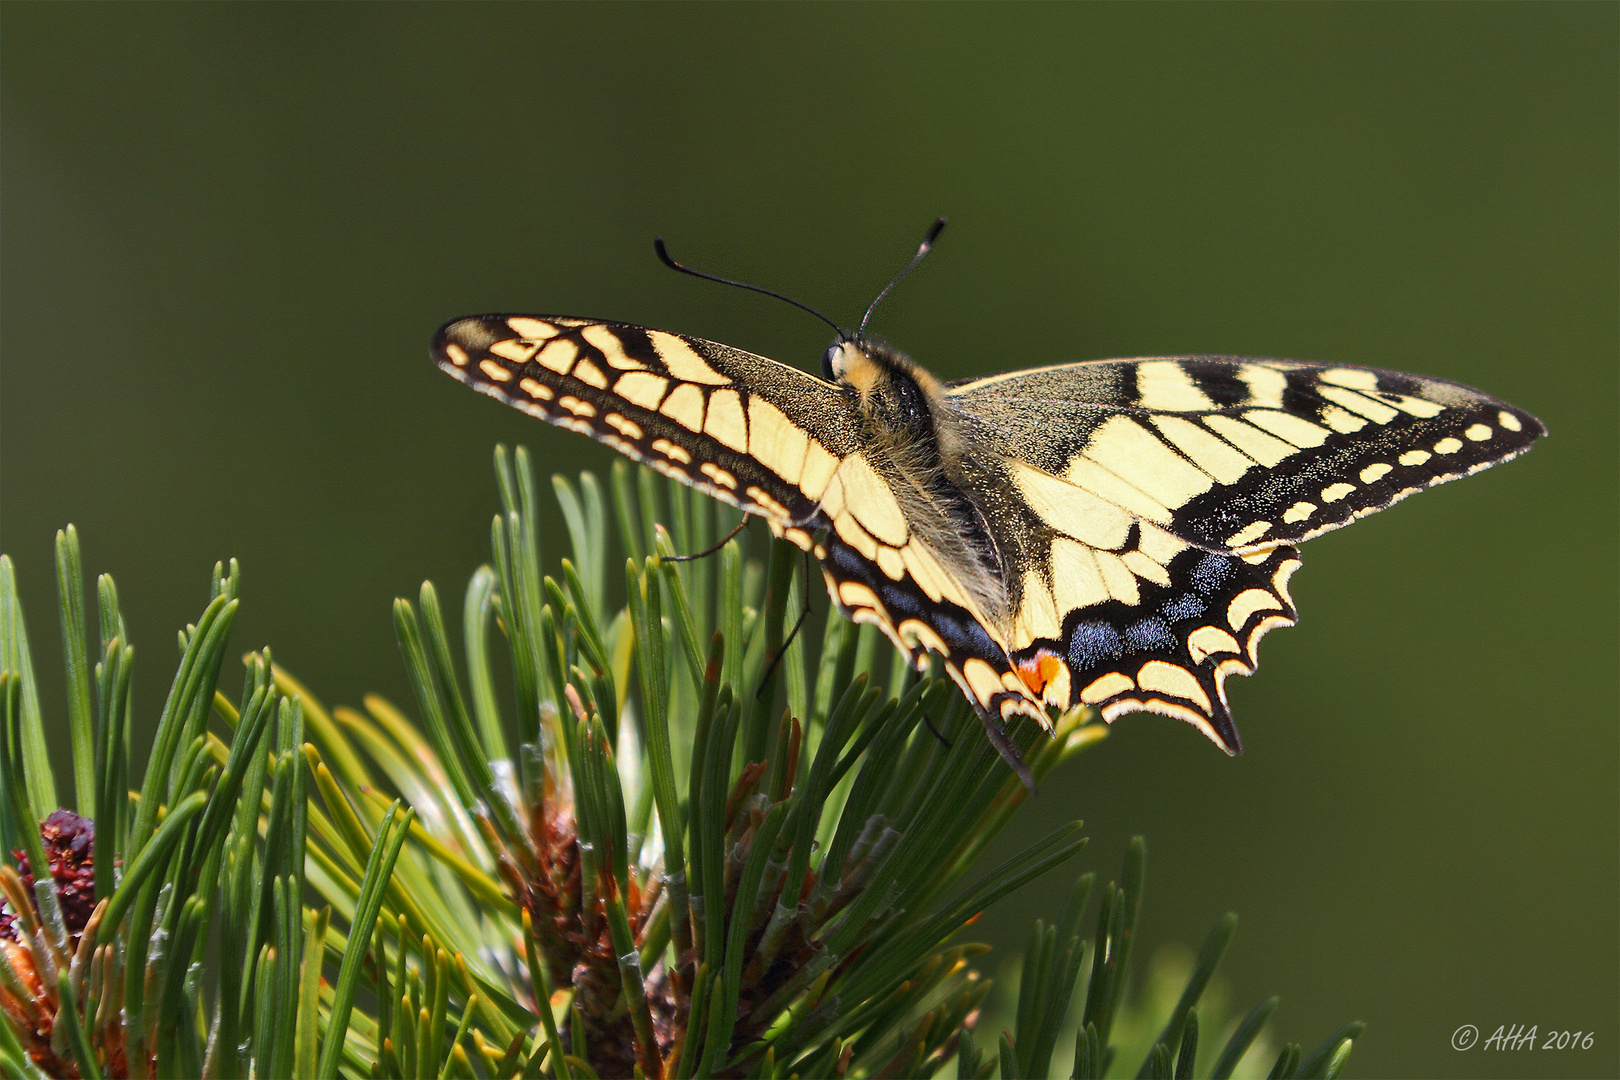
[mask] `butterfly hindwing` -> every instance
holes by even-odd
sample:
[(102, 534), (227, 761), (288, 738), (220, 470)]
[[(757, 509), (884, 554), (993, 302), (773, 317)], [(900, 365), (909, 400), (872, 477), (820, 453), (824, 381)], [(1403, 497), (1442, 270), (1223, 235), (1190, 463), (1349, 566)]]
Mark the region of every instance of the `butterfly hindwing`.
[(434, 337), (433, 353), (441, 368), (484, 393), (539, 418), (592, 436), (631, 457), (727, 502), (760, 514), (805, 548), (810, 541), (800, 526), (809, 522), (854, 437), (844, 398), (832, 385), (786, 365), (721, 344), (622, 323), (550, 316), (496, 314), (463, 318), (446, 323)]
[(983, 713), (1002, 721), (1023, 713), (1050, 727), (1049, 715), (1081, 704), (1096, 707), (1107, 720), (1134, 709), (1158, 712), (1190, 722), (1231, 754), (1242, 748), (1227, 705), (1224, 684), (1229, 675), (1253, 673), (1259, 639), (1271, 628), (1293, 624), (1297, 616), (1286, 585), (1300, 561), (1292, 546), (1244, 556), (1201, 550), (1138, 523), (1120, 552), (1099, 549), (1048, 531), (1041, 539), (1052, 553), (1046, 558), (1018, 555), (1025, 568), (1010, 634), (992, 625), (965, 591), (913, 539), (876, 557), (829, 531), (816, 549), (831, 594), (849, 618), (875, 624), (917, 662), (929, 651), (944, 657), (946, 671)]
[(959, 382), (949, 387), (949, 396), (1006, 454), (1209, 550), (1254, 551), (1311, 538), (1435, 484), (1468, 474), (1524, 452), (1546, 430), (1533, 416), (1457, 383), (1394, 372), (1271, 359), (1196, 356), (1084, 362)]
[(1022, 607), (1053, 605), (1057, 632), (1025, 641), (1011, 652), (1015, 672), (1031, 697), (1060, 710), (1076, 705), (1095, 706), (1108, 721), (1128, 711), (1143, 710), (1168, 714), (1193, 724), (1229, 753), (1240, 752), (1241, 742), (1227, 706), (1224, 684), (1229, 675), (1254, 673), (1259, 639), (1273, 627), (1293, 625), (1297, 616), (1286, 585), (1300, 562), (1296, 550), (1288, 546), (1242, 557), (1184, 546), (1165, 561), (1163, 572), (1136, 578), (1128, 595), (1061, 607), (1050, 597), (1064, 594), (1064, 575), (1076, 573), (1074, 563), (1089, 556), (1096, 561), (1115, 556), (1108, 552), (1073, 550), (1083, 546), (1062, 536), (1052, 542), (1062, 553), (1044, 567), (1052, 593), (1042, 590), (1034, 573), (1020, 598)]

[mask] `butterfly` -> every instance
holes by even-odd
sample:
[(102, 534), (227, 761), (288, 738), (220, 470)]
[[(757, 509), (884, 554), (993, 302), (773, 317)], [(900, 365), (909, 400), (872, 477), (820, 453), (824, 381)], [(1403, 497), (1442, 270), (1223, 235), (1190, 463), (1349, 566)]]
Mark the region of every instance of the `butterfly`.
[[(1287, 582), (1300, 563), (1297, 544), (1431, 487), (1517, 456), (1546, 431), (1536, 417), (1470, 388), (1447, 380), (1371, 368), (1279, 359), (1202, 355), (1084, 361), (946, 382), (864, 330), (838, 333), (815, 374), (717, 342), (621, 322), (550, 315), (492, 314), (452, 319), (433, 336), (432, 355), (443, 370), (475, 389), (540, 419), (591, 436), (639, 462), (764, 519), (772, 533), (818, 558), (833, 603), (854, 621), (873, 624), (920, 666), (936, 653), (1015, 770), (1021, 764), (1003, 727), (1020, 713), (1050, 728), (1052, 715), (1086, 704), (1107, 720), (1142, 709), (1187, 721), (1231, 755), (1242, 749), (1226, 700), (1225, 679), (1256, 670), (1258, 642), (1268, 630), (1297, 621)], [(931, 246), (941, 220), (907, 269)]]

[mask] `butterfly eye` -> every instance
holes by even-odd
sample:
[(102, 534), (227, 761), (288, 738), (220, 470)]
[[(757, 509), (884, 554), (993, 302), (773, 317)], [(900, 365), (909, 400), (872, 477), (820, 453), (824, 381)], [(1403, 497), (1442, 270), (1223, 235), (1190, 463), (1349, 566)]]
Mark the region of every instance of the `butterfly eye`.
[(840, 373), (836, 366), (836, 361), (842, 350), (842, 343), (836, 342), (827, 348), (822, 357), (821, 364), (823, 377), (830, 382), (836, 382)]

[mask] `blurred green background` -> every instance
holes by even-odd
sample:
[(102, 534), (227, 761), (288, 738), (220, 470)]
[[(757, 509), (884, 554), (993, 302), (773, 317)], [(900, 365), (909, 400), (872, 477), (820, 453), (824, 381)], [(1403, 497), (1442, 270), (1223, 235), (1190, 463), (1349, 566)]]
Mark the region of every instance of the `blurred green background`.
[[(876, 329), (947, 378), (1088, 357), (1203, 351), (1331, 359), (1441, 375), (1481, 387), (1542, 416), (1553, 434), (1526, 458), (1309, 544), (1295, 587), (1303, 624), (1267, 638), (1261, 675), (1230, 686), (1248, 754), (1229, 761), (1184, 724), (1134, 716), (1036, 798), (1022, 833), (1080, 815), (1094, 838), (1087, 860), (1107, 876), (1131, 833), (1150, 838), (1147, 940), (1195, 942), (1225, 909), (1244, 917), (1225, 969), (1242, 1002), (1282, 993), (1281, 1034), (1312, 1041), (1351, 1017), (1370, 1022), (1350, 1067), (1355, 1075), (1613, 1076), (1620, 1067), (1617, 673), (1617, 9), (1614, 5), (593, 6), (7, 5), (0, 12), (0, 318), (0, 544), (17, 562), (51, 716), (64, 717), (49, 544), (57, 526), (78, 523), (89, 569), (116, 574), (142, 656), (137, 699), (150, 719), (167, 687), (174, 630), (201, 610), (208, 566), (234, 554), (245, 566), (239, 648), (264, 644), (330, 702), (375, 689), (408, 701), (387, 606), (429, 575), (456, 594), (487, 549), (493, 443), (525, 441), (548, 470), (606, 466), (609, 452), (466, 392), (427, 362), (427, 336), (445, 317), (500, 309), (610, 316), (697, 334), (813, 367), (828, 333), (791, 307), (669, 274), (652, 259), (650, 237), (662, 232), (679, 259), (773, 287), (852, 321), (940, 212), (953, 220), (935, 256), (883, 308)], [(1455, 1052), (1448, 1040), (1461, 1023), (1597, 1031), (1592, 1051)], [(1055, 901), (1034, 888), (980, 924), (989, 939), (1012, 945)]]

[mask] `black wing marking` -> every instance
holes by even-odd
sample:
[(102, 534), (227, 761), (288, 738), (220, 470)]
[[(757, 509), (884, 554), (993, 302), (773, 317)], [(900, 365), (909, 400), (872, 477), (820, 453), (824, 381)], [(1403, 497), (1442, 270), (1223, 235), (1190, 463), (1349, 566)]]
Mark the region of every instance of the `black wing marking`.
[(1388, 371), (1283, 360), (1199, 356), (1086, 362), (957, 382), (947, 396), (966, 415), (979, 440), (1210, 550), (1256, 551), (1309, 538), (1381, 509), (1418, 490), (1483, 469), (1524, 452), (1546, 429), (1532, 415), (1457, 383)]

